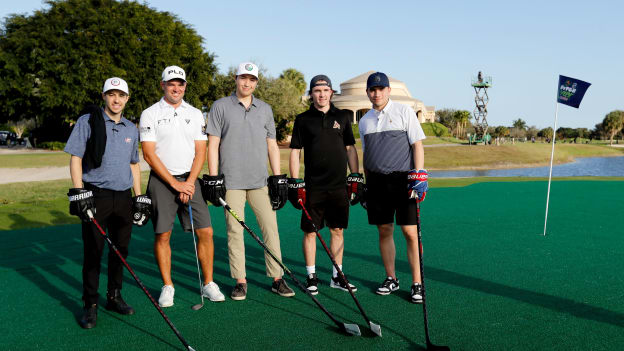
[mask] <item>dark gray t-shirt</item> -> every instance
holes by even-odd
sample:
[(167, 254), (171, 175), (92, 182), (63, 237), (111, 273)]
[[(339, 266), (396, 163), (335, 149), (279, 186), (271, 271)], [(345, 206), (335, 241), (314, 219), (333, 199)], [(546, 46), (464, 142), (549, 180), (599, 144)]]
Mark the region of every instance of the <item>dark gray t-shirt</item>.
[[(101, 188), (119, 191), (123, 191), (132, 187), (133, 181), (130, 164), (135, 164), (139, 162), (138, 150), (139, 134), (135, 125), (124, 117), (117, 124), (103, 111), (105, 121), (107, 138), (105, 150), (100, 168), (88, 169), (83, 161), (82, 180)], [(89, 114), (80, 117), (75, 125), (64, 149), (69, 154), (83, 158), (87, 141), (90, 136)]]
[(206, 133), (220, 138), (219, 157), (219, 170), (225, 177), (225, 184), (227, 189), (257, 189), (266, 185), (268, 176), (267, 163), (268, 159), (267, 138), (276, 139), (276, 133), (272, 110), (268, 104), (254, 97), (248, 110), (238, 99), (234, 94), (218, 100), (213, 104), (207, 118), (206, 125)]

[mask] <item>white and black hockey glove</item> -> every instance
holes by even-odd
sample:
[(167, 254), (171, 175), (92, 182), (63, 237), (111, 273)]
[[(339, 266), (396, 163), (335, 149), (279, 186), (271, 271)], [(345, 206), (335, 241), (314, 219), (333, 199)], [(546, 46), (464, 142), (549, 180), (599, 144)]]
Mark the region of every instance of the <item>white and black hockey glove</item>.
[(75, 215), (81, 218), (82, 221), (86, 222), (90, 221), (89, 210), (93, 216), (96, 212), (94, 196), (92, 190), (87, 190), (83, 188), (70, 188), (67, 194), (69, 202), (69, 211), (71, 215)]
[(146, 195), (141, 195), (133, 197), (133, 223), (140, 227), (145, 225), (149, 220), (151, 216), (152, 212), (152, 202), (150, 198)]

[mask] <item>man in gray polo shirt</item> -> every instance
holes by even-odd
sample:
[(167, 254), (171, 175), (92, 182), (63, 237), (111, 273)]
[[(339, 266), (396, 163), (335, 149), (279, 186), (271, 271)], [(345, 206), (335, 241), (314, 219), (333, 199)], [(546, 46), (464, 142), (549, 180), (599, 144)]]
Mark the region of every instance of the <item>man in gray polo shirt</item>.
[[(285, 202), (270, 196), (267, 186), (267, 155), (273, 174), (269, 179), (269, 183), (276, 184), (283, 179), (283, 184), (286, 188), (286, 175), (280, 175), (280, 157), (272, 110), (269, 105), (252, 95), (258, 83), (258, 68), (254, 63), (246, 62), (240, 64), (236, 76), (236, 92), (230, 96), (217, 100), (211, 108), (206, 125), (206, 132), (209, 136), (208, 141), (208, 166), (210, 176), (216, 178), (223, 177), (227, 189), (225, 199), (233, 210), (244, 218), (245, 202), (249, 202), (263, 233), (263, 239), (269, 249), (281, 260), (281, 251), (275, 209), (281, 208)], [(237, 281), (230, 297), (235, 300), (245, 300), (247, 291), (247, 285), (245, 265), (245, 251), (243, 237), (243, 228), (233, 216), (226, 212), (229, 259), (231, 275)], [(296, 295), (282, 278), (283, 272), (279, 265), (265, 252), (265, 261), (267, 276), (274, 278), (271, 290), (281, 296), (290, 297)], [(216, 205), (215, 199), (208, 199)]]

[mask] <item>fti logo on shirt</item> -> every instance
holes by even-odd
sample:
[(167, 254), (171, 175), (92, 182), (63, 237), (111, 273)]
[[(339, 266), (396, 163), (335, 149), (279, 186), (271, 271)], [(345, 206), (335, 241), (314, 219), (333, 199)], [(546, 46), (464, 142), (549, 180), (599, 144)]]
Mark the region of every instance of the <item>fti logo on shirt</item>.
[(340, 129), (341, 126), (340, 125), (337, 121), (334, 121), (334, 123), (333, 128), (336, 129)]
[(126, 139), (125, 137), (125, 142), (128, 143), (129, 143), (133, 140), (129, 137), (127, 137)]

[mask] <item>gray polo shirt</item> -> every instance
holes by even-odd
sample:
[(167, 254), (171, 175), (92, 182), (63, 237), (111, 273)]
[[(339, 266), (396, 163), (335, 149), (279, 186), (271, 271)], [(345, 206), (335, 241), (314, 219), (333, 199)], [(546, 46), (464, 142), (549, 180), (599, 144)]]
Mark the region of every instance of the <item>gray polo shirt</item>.
[(219, 170), (225, 177), (225, 184), (227, 189), (257, 189), (266, 185), (268, 174), (267, 165), (268, 157), (267, 138), (276, 139), (276, 133), (272, 110), (268, 104), (254, 97), (248, 110), (239, 100), (234, 93), (214, 102), (208, 115), (206, 123), (206, 133), (220, 138), (219, 157)]
[[(135, 124), (122, 117), (119, 123), (115, 123), (103, 110), (106, 128), (106, 146), (100, 168), (88, 169), (83, 160), (83, 181), (101, 188), (119, 191), (123, 191), (131, 188), (133, 184), (133, 179), (130, 166), (139, 162), (138, 149), (139, 134)], [(87, 141), (91, 132), (89, 124), (89, 114), (80, 117), (76, 123), (68, 140), (64, 151), (72, 155), (83, 158)]]

